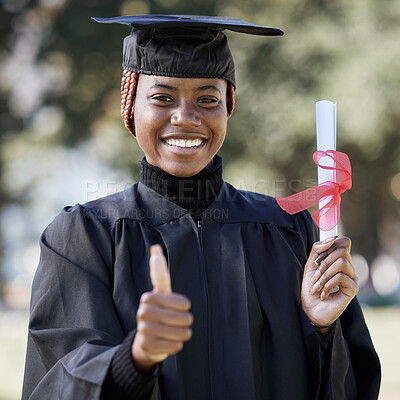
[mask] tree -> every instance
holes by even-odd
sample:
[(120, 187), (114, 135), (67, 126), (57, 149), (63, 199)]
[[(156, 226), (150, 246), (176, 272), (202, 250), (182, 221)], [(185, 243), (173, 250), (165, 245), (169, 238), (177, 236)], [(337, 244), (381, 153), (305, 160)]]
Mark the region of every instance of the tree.
[[(365, 255), (370, 263), (382, 250), (393, 254), (400, 235), (398, 225), (399, 203), (390, 187), (390, 182), (400, 170), (398, 127), (400, 116), (397, 44), (400, 17), (395, 0), (380, 2), (376, 0), (345, 2), (299, 0), (282, 3), (275, 0), (235, 0), (207, 1), (121, 0), (112, 2), (104, 0), (63, 0), (19, 1), (7, 0), (2, 3), (0, 38), (2, 45), (0, 114), (2, 154), (0, 161), (0, 174), (18, 156), (36, 149), (43, 159), (61, 145), (72, 149), (86, 146), (104, 163), (138, 178), (138, 161), (142, 154), (124, 127), (119, 114), (119, 87), (121, 76), (121, 39), (130, 32), (126, 26), (101, 26), (90, 20), (90, 16), (114, 16), (122, 14), (166, 13), (223, 15), (241, 18), (258, 24), (282, 27), (286, 35), (282, 38), (253, 37), (227, 32), (237, 67), (236, 109), (229, 123), (227, 140), (222, 150), (226, 178), (244, 189), (255, 190), (282, 197), (316, 184), (316, 170), (311, 157), (315, 147), (315, 101), (328, 98), (338, 103), (338, 150), (348, 152), (353, 165), (353, 189), (342, 197), (342, 220), (345, 231), (353, 240), (355, 250)], [(28, 167), (28, 177), (17, 190), (4, 179), (0, 185), (0, 207), (15, 202), (29, 206), (34, 188), (43, 177), (35, 177)], [(391, 241), (385, 233), (390, 225), (398, 229)]]

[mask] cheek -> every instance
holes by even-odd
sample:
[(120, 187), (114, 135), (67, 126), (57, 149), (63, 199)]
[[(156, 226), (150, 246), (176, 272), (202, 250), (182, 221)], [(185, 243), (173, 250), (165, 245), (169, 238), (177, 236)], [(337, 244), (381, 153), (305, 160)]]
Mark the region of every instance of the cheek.
[(155, 112), (150, 108), (139, 107), (134, 111), (135, 123), (136, 139), (139, 146), (146, 155), (148, 159), (153, 159), (158, 156), (159, 151), (161, 144), (159, 137), (160, 133), (163, 129), (165, 117), (159, 116), (160, 112)]
[(227, 121), (228, 121), (225, 110), (224, 112), (220, 112), (218, 115), (217, 114), (213, 120), (212, 124), (214, 132), (218, 137), (220, 141), (224, 141), (226, 135), (227, 127)]
[(152, 112), (148, 109), (143, 109), (145, 108), (139, 106), (139, 107), (135, 108), (134, 113), (134, 117), (135, 129), (138, 136), (139, 141), (149, 141), (152, 132), (155, 128), (155, 123), (156, 119)]

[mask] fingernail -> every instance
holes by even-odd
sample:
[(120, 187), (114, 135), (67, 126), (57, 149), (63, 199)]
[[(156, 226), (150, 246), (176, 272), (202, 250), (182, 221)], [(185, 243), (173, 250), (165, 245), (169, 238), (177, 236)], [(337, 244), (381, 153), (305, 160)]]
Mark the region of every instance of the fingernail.
[(317, 280), (318, 280), (321, 273), (319, 270), (317, 270), (312, 277), (310, 281), (310, 284), (313, 285), (314, 285)]
[(335, 240), (339, 237), (337, 236), (334, 236), (330, 237), (326, 239), (323, 241), (322, 240), (322, 244), (326, 244)]
[(320, 290), (321, 288), (320, 282), (318, 282), (314, 284), (310, 292), (312, 294), (314, 294)]
[(338, 236), (334, 236), (329, 238), (328, 238), (323, 241), (317, 242), (316, 244), (317, 248), (326, 248), (328, 244), (329, 245), (328, 247), (332, 245), (335, 240), (336, 240)]
[(326, 251), (322, 253), (314, 260), (314, 263), (319, 266), (321, 262), (328, 254), (328, 252)]
[(150, 248), (150, 254), (151, 256), (157, 254), (162, 254), (162, 249), (160, 245), (158, 244), (154, 245), (153, 244)]
[(324, 290), (321, 294), (320, 298), (322, 302), (324, 300), (326, 296)]

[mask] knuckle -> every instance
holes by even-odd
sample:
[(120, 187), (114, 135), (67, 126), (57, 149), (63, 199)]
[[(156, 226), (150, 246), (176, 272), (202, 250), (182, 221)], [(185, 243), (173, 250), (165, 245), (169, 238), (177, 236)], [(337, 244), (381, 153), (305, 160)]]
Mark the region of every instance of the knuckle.
[(143, 334), (145, 332), (146, 328), (146, 323), (142, 322), (144, 321), (139, 321), (137, 325), (137, 332), (141, 334)]
[(185, 339), (186, 341), (190, 339), (192, 336), (192, 331), (190, 328), (186, 330), (185, 335)]
[(178, 293), (174, 293), (170, 295), (172, 300), (179, 305), (179, 309), (187, 311), (191, 306), (191, 303), (189, 299), (184, 295)]
[(148, 308), (149, 307), (144, 304), (143, 304), (138, 308), (137, 313), (137, 320), (141, 321), (141, 320), (145, 319), (146, 315), (147, 315), (149, 310)]
[(344, 257), (340, 257), (338, 260), (339, 267), (342, 268), (347, 264), (347, 259)]
[(146, 292), (142, 294), (140, 301), (140, 303), (144, 304), (149, 303), (151, 302), (154, 296), (154, 294), (150, 292)]
[(342, 272), (339, 272), (337, 275), (338, 281), (342, 281), (345, 276), (346, 275)]
[(181, 342), (177, 342), (175, 347), (176, 349), (176, 351), (178, 351), (182, 350), (183, 346), (183, 343)]
[(191, 326), (193, 324), (194, 318), (192, 313), (188, 313), (186, 314), (187, 316), (187, 324)]
[(144, 312), (142, 307), (139, 307), (136, 314), (136, 318), (138, 322), (142, 320), (143, 318), (143, 314)]
[(181, 299), (183, 303), (183, 305), (185, 308), (185, 309), (189, 310), (191, 307), (191, 302), (186, 296), (182, 295), (180, 295)]
[(142, 323), (142, 327), (141, 332), (143, 335), (150, 336), (150, 335), (152, 332), (152, 328), (150, 324), (146, 323)]

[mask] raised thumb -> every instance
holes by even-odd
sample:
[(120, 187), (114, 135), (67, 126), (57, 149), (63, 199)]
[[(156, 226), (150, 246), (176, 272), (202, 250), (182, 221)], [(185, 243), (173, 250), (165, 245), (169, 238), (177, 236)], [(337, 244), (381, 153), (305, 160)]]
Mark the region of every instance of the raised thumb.
[(150, 275), (152, 284), (155, 291), (161, 293), (171, 293), (171, 285), (170, 276), (168, 271), (167, 262), (160, 245), (153, 245), (150, 249)]

